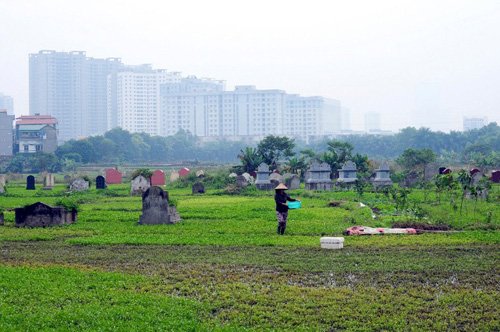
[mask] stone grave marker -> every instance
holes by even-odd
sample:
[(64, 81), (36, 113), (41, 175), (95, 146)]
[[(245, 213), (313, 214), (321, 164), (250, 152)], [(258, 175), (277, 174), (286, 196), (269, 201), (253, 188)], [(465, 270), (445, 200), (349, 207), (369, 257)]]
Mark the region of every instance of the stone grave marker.
[(242, 174), (243, 178), (244, 176), (245, 178), (249, 184), (254, 184), (255, 180), (249, 173), (246, 172)]
[(350, 161), (346, 161), (342, 167), (342, 168), (338, 170), (339, 172), (339, 177), (336, 182), (342, 183), (351, 184), (356, 182), (357, 178), (357, 172), (356, 165), (354, 162)]
[(234, 173), (230, 173), (228, 177), (231, 178), (236, 178), (237, 176), (237, 174), (233, 172)]
[(16, 227), (48, 227), (61, 225), (74, 223), (77, 218), (77, 210), (68, 211), (63, 207), (52, 207), (44, 203), (38, 202), (22, 208), (15, 208), (15, 223)]
[(500, 183), (500, 170), (493, 170), (491, 174), (491, 178), (490, 178), (492, 182), (496, 183)]
[(249, 183), (246, 178), (242, 175), (238, 175), (236, 178), (236, 186), (240, 188), (245, 187), (249, 185)]
[(105, 179), (102, 175), (100, 175), (95, 178), (96, 183), (96, 189), (106, 189), (107, 187)]
[(26, 190), (34, 190), (36, 189), (35, 184), (35, 177), (33, 175), (29, 175), (27, 178), (27, 183)]
[(332, 182), (330, 178), (331, 171), (331, 167), (326, 163), (319, 163), (318, 161), (314, 161), (309, 168), (306, 173), (305, 188), (307, 190), (332, 190)]
[(295, 190), (300, 188), (300, 177), (296, 174), (287, 173), (283, 175), (285, 185), (286, 185), (289, 190)]
[(155, 170), (152, 175), (151, 178), (151, 185), (154, 186), (165, 186), (166, 182), (166, 179), (164, 171), (160, 170)]
[(284, 177), (280, 174), (276, 172), (272, 172), (269, 176), (269, 180), (275, 180), (279, 182), (280, 183), (284, 183)]
[(173, 171), (170, 176), (170, 182), (174, 182), (178, 180), (180, 176), (178, 172), (174, 171)]
[(54, 174), (50, 173), (46, 173), (44, 176), (44, 183), (43, 190), (52, 190), (55, 184), (55, 178)]
[(147, 191), (151, 186), (149, 179), (147, 179), (141, 175), (140, 175), (136, 177), (131, 181), (131, 194), (132, 196), (137, 195), (141, 195)]
[(270, 190), (274, 189), (269, 178), (270, 173), (269, 170), (269, 166), (265, 163), (261, 163), (258, 167), (256, 173), (256, 177), (255, 184), (257, 189), (262, 190)]
[(6, 179), (5, 175), (1, 174), (0, 177), (0, 194), (6, 193), (5, 192)]
[(196, 175), (196, 177), (201, 178), (199, 177), (204, 177), (205, 175), (205, 171), (203, 170), (199, 170), (195, 173)]
[(110, 168), (105, 170), (105, 181), (108, 185), (111, 184), (121, 184), (122, 182), (122, 173), (116, 169), (114, 168)]
[(168, 198), (168, 193), (158, 186), (152, 186), (145, 191), (142, 195), (142, 214), (139, 220), (139, 224), (146, 224), (150, 225), (159, 224), (172, 224), (178, 221), (178, 215), (175, 215), (176, 210), (169, 207)]
[(197, 182), (193, 184), (192, 189), (192, 194), (203, 194), (205, 193), (205, 189), (203, 183), (199, 182)]
[(372, 181), (373, 184), (375, 188), (379, 187), (390, 186), (392, 185), (392, 181), (390, 178), (390, 169), (387, 163), (383, 162), (378, 169), (375, 170), (376, 172), (375, 178)]
[(89, 190), (89, 182), (84, 179), (80, 178), (76, 178), (78, 179), (73, 180), (70, 185), (70, 191), (79, 191), (77, 192), (85, 191)]

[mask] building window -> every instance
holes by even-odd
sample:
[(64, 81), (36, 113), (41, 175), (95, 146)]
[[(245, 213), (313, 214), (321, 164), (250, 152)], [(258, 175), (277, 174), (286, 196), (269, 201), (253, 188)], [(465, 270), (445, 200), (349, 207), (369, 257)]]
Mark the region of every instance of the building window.
[(24, 144), (23, 146), (24, 152), (28, 152), (29, 150), (29, 145)]

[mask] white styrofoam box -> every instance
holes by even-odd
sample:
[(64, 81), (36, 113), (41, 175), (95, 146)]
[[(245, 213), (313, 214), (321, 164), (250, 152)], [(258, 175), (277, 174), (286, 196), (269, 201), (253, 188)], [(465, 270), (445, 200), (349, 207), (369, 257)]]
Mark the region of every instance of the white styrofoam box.
[(320, 238), (321, 248), (326, 249), (341, 249), (343, 248), (344, 238), (342, 237), (322, 237)]

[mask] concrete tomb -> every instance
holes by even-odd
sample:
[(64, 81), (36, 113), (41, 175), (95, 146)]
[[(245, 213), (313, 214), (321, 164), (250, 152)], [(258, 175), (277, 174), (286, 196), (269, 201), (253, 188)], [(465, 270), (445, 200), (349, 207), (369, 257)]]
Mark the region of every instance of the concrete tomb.
[(237, 174), (233, 172), (234, 173), (230, 173), (228, 177), (231, 178), (236, 178), (237, 176)]
[(246, 172), (242, 174), (243, 178), (244, 176), (245, 178), (249, 184), (254, 184), (255, 180), (249, 173)]
[(319, 163), (318, 161), (314, 161), (306, 173), (305, 188), (307, 190), (332, 190), (332, 182), (330, 178), (331, 171), (331, 167), (326, 163)]
[(374, 180), (373, 178), (372, 182), (375, 187), (379, 187), (390, 186), (392, 185), (392, 181), (390, 178), (390, 169), (387, 163), (385, 162), (381, 164), (379, 168), (375, 170), (376, 174)]
[(80, 178), (76, 178), (78, 179), (73, 180), (70, 185), (70, 191), (85, 191), (89, 190), (89, 182), (84, 179)]
[(338, 170), (339, 172), (339, 177), (336, 182), (342, 183), (351, 184), (356, 182), (357, 178), (357, 171), (355, 163), (351, 161), (347, 161), (342, 167), (342, 168)]
[(192, 189), (192, 194), (203, 194), (205, 193), (205, 189), (203, 183), (199, 182), (197, 182), (193, 184)]
[(173, 171), (170, 176), (170, 182), (174, 182), (178, 180), (180, 176), (178, 172), (174, 171)]
[(320, 244), (322, 249), (341, 249), (343, 248), (344, 238), (342, 237), (321, 237), (320, 240)]
[(33, 175), (29, 175), (27, 178), (27, 183), (26, 190), (35, 190), (35, 177)]
[(496, 170), (492, 171), (490, 180), (495, 183), (500, 183), (500, 170)]
[(52, 190), (55, 184), (55, 178), (54, 174), (50, 173), (46, 173), (44, 176), (44, 185), (43, 189), (46, 190)]
[(139, 224), (146, 224), (150, 225), (161, 224), (172, 224), (180, 220), (177, 212), (174, 207), (169, 207), (168, 198), (168, 192), (157, 186), (152, 186), (145, 191), (142, 195), (142, 214), (139, 220)]
[(6, 193), (5, 192), (6, 178), (4, 174), (0, 175), (0, 194)]
[(280, 183), (284, 183), (284, 177), (280, 174), (276, 172), (272, 172), (269, 176), (269, 179), (270, 181), (275, 180), (279, 182)]
[(96, 189), (106, 189), (107, 187), (105, 179), (103, 176), (100, 175), (96, 177)]
[(165, 174), (164, 171), (160, 170), (155, 170), (152, 175), (151, 178), (151, 185), (156, 186), (165, 186), (166, 182)]
[(147, 191), (151, 186), (150, 181), (151, 180), (147, 179), (141, 175), (140, 175), (136, 177), (131, 181), (131, 194), (132, 196), (137, 195), (141, 195)]
[(67, 210), (63, 207), (56, 206), (55, 208), (40, 202), (21, 208), (15, 208), (15, 223), (16, 227), (48, 227), (61, 225), (74, 223), (77, 218), (77, 210)]
[(184, 168), (179, 169), (178, 173), (180, 177), (184, 177), (188, 175), (189, 175), (190, 171), (190, 169), (186, 167), (182, 167)]
[(249, 183), (246, 178), (242, 175), (238, 175), (236, 178), (236, 186), (241, 188), (249, 185)]
[(270, 175), (269, 166), (265, 163), (261, 163), (258, 167), (256, 173), (256, 177), (255, 184), (257, 189), (262, 190), (270, 190), (274, 189), (274, 188), (271, 183), (269, 176)]
[(204, 177), (205, 175), (205, 171), (203, 170), (199, 170), (195, 173), (196, 175), (196, 177), (201, 178), (199, 177)]
[(105, 179), (107, 184), (121, 184), (122, 182), (122, 173), (116, 169), (112, 168), (110, 168), (105, 170)]
[(301, 188), (300, 187), (300, 177), (296, 174), (287, 173), (283, 175), (285, 185), (286, 185), (289, 190), (293, 190)]

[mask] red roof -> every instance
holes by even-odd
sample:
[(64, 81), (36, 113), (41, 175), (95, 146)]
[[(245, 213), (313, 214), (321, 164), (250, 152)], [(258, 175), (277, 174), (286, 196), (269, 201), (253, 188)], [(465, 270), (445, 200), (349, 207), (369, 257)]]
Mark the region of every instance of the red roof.
[(16, 118), (16, 125), (31, 125), (42, 124), (53, 125), (58, 123), (57, 119), (49, 115), (31, 115), (27, 116), (23, 116)]

